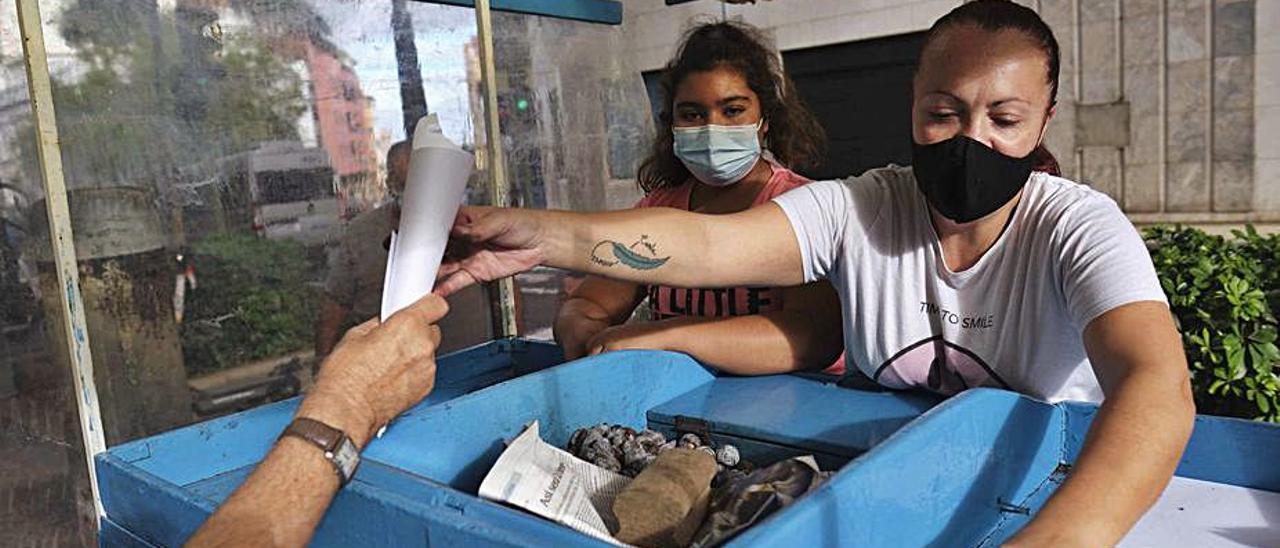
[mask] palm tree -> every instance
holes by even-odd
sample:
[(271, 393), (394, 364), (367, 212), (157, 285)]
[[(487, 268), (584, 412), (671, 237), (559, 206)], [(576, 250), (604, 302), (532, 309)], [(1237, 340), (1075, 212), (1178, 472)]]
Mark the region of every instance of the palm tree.
[(428, 113), (428, 109), (418, 60), (411, 15), (407, 12), (406, 0), (393, 0), (392, 5), (391, 25), (393, 29), (399, 78), (405, 134), (408, 138), (412, 136), (417, 120)]

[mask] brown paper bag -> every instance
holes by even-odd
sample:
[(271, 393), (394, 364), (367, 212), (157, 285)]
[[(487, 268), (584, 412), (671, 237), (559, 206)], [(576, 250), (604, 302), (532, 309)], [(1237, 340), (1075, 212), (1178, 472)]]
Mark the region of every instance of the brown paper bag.
[(639, 546), (661, 548), (686, 546), (700, 526), (706, 513), (711, 481), (716, 472), (716, 462), (713, 456), (703, 451), (686, 449), (672, 449), (661, 454), (622, 491), (616, 499), (612, 508), (621, 528), (614, 537), (623, 542)]

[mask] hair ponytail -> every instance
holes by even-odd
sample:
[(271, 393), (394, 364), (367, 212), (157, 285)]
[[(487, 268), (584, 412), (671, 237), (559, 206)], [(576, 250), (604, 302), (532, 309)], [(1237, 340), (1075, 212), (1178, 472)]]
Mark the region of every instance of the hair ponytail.
[(1058, 177), (1062, 176), (1060, 166), (1055, 156), (1042, 144), (1034, 149), (1031, 154), (1033, 161), (1033, 171), (1039, 171)]

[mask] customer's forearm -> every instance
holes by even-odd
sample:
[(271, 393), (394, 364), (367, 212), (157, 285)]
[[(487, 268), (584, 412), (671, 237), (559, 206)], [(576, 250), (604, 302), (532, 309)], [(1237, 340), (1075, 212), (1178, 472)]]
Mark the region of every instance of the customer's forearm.
[[(213, 547), (266, 546), (297, 547), (306, 545), (310, 539), (339, 487), (339, 479), (335, 469), (318, 447), (296, 437), (286, 437), (279, 440), (246, 480), (201, 527), (186, 544), (192, 547)], [(303, 402), (297, 415), (318, 420), (344, 431), (360, 449), (366, 444), (374, 427), (373, 421), (341, 402), (311, 398)]]
[(278, 442), (250, 476), (204, 524), (186, 544), (190, 547), (221, 547), (258, 546), (288, 547), (303, 546), (308, 542), (337, 490), (340, 483), (333, 467), (316, 447), (301, 439), (285, 438)]

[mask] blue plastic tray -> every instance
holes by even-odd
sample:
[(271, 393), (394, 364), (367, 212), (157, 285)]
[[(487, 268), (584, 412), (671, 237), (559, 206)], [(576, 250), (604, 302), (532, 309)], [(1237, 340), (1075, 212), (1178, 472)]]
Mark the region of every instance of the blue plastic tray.
[[(671, 431), (678, 416), (703, 420), (717, 440), (738, 444), (745, 457), (760, 462), (813, 453), (821, 464), (842, 470), (823, 487), (735, 539), (731, 545), (994, 546), (1017, 530), (1053, 492), (1075, 458), (1096, 408), (1077, 404), (1046, 405), (1006, 391), (974, 389), (938, 405), (935, 397), (911, 393), (871, 392), (841, 388), (817, 378), (789, 376), (747, 378), (719, 377), (684, 355), (659, 352), (619, 352), (566, 364), (456, 397), (440, 392), (392, 424), (385, 437), (369, 445), (355, 480), (340, 493), (313, 540), (315, 546), (465, 545), (470, 546), (581, 546), (601, 544), (566, 528), (473, 495), (507, 440), (536, 418), (546, 441), (562, 446), (574, 429), (604, 421)], [(247, 475), (288, 419), (293, 404), (277, 404), (118, 447), (99, 458), (99, 475), (108, 517), (100, 539), (105, 546), (177, 546)], [(1221, 483), (1280, 492), (1280, 449), (1280, 428), (1233, 419), (1201, 418), (1178, 474)], [(443, 372), (477, 359), (465, 353), (440, 359)], [(1239, 457), (1224, 458), (1224, 447)]]

